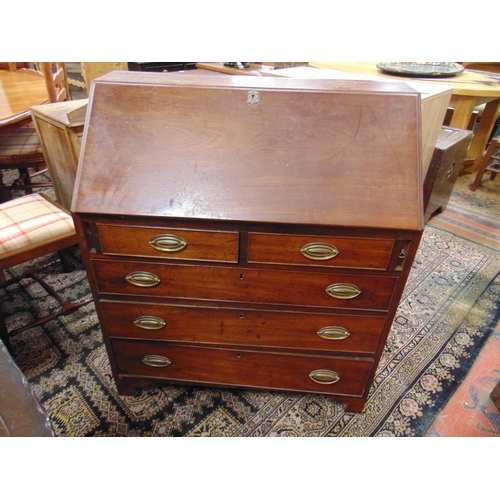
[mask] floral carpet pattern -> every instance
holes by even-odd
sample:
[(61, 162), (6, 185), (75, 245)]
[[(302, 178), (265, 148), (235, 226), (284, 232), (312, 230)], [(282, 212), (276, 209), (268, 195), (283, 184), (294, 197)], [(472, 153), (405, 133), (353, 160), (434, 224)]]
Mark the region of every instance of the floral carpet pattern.
[[(202, 387), (166, 386), (142, 391), (134, 397), (119, 395), (116, 390), (94, 307), (91, 303), (74, 313), (11, 337), (13, 355), (50, 417), (57, 436), (419, 436), (424, 436), (431, 423), (464, 378), (482, 347), (499, 322), (500, 288), (500, 239), (490, 238), (486, 245), (468, 236), (475, 234), (476, 223), (446, 212), (427, 225), (364, 411), (358, 414), (344, 412), (342, 404), (318, 395)], [(0, 293), (1, 308), (10, 330), (56, 305), (35, 282), (23, 282)], [(71, 300), (90, 297), (90, 289), (77, 250), (73, 258), (78, 269), (68, 274), (63, 273), (57, 262), (45, 270), (47, 278), (61, 294)], [(8, 272), (21, 273), (23, 265)]]

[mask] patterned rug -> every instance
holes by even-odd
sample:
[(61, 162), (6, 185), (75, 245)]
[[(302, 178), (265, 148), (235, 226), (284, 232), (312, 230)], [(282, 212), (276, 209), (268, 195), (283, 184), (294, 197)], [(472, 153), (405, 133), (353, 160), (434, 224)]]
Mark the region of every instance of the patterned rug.
[[(171, 385), (142, 391), (132, 398), (117, 395), (93, 303), (74, 313), (12, 337), (13, 355), (48, 413), (57, 436), (424, 436), (438, 413), (446, 404), (468, 372), (481, 349), (499, 321), (500, 289), (500, 230), (496, 230), (489, 210), (485, 219), (479, 221), (482, 208), (473, 214), (460, 212), (462, 205), (453, 198), (446, 212), (433, 218), (427, 226), (364, 411), (358, 414), (344, 412), (342, 404), (318, 395)], [(6, 318), (8, 328), (12, 329), (55, 307), (55, 303), (36, 283), (24, 282), (0, 293), (1, 309)], [(73, 255), (77, 270), (68, 274), (63, 273), (57, 262), (45, 269), (46, 277), (62, 295), (72, 300), (90, 297), (90, 289), (77, 251)], [(8, 272), (20, 273), (25, 266), (19, 266)]]
[(447, 211), (473, 221), (477, 223), (481, 226), (500, 229), (500, 175), (493, 180), (489, 179), (489, 173), (484, 175), (480, 187), (474, 192), (469, 189), (477, 174), (471, 174), (459, 176), (455, 184)]
[(478, 437), (500, 437), (500, 412), (491, 397), (492, 392), (500, 381), (500, 322), (494, 333), (490, 336), (474, 364), (464, 380), (445, 406), (439, 413), (427, 431), (426, 437), (453, 437), (457, 436)]
[[(500, 414), (490, 396), (496, 385), (500, 383), (500, 321), (494, 332), (490, 335), (466, 377), (444, 407), (438, 414), (427, 431), (426, 437), (451, 437), (455, 436), (488, 437), (500, 436)], [(472, 238), (481, 239), (483, 244), (498, 247), (498, 229), (500, 229), (500, 183), (490, 180), (485, 176), (481, 187), (474, 193), (468, 188), (475, 178), (475, 174), (458, 178), (449, 210), (456, 215), (455, 220), (463, 220), (463, 216), (475, 222)], [(448, 224), (444, 215), (437, 220), (442, 226)]]

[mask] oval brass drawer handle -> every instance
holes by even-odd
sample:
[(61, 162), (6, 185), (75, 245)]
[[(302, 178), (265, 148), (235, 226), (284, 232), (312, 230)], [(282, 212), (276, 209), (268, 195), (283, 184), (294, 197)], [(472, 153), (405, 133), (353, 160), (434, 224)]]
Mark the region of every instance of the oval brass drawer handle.
[(159, 277), (152, 273), (145, 271), (135, 271), (126, 276), (126, 280), (131, 284), (135, 286), (142, 287), (154, 287), (160, 283)]
[(325, 290), (328, 295), (334, 298), (345, 300), (355, 298), (361, 294), (361, 290), (356, 286), (352, 284), (344, 283), (330, 284)]
[(339, 252), (337, 248), (331, 244), (318, 242), (313, 242), (306, 245), (300, 250), (303, 256), (311, 260), (320, 260), (318, 261), (328, 260), (337, 256)]
[(342, 340), (350, 336), (350, 332), (346, 328), (338, 326), (327, 326), (318, 330), (317, 334), (322, 338), (328, 340)]
[(340, 380), (340, 376), (335, 372), (330, 370), (320, 369), (319, 370), (315, 370), (310, 373), (309, 376), (313, 381), (319, 384), (324, 384), (326, 385), (335, 383)]
[(167, 358), (163, 356), (157, 355), (146, 355), (142, 360), (143, 363), (149, 366), (162, 368), (163, 367), (168, 367), (173, 362)]
[(157, 236), (156, 236), (149, 242), (152, 247), (159, 251), (166, 252), (178, 252), (182, 250), (187, 246), (187, 242), (182, 238), (176, 235), (170, 234), (162, 234)]
[(151, 316), (140, 316), (135, 319), (133, 323), (138, 327), (147, 330), (160, 330), (166, 326), (166, 322), (159, 317)]

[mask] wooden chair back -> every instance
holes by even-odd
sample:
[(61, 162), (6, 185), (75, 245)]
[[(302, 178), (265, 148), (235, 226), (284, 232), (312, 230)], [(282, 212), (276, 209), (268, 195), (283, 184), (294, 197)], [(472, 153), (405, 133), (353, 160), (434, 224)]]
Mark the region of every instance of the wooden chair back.
[(66, 101), (71, 99), (69, 89), (66, 66), (64, 62), (42, 62), (40, 63), (36, 63), (44, 76), (46, 84), (50, 102), (53, 103)]

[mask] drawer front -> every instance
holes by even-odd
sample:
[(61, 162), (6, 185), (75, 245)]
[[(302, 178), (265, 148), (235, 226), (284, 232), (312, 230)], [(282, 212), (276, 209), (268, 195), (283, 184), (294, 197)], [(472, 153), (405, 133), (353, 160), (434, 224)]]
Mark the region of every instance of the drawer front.
[(105, 325), (109, 336), (151, 340), (162, 340), (208, 344), (219, 344), (255, 347), (332, 351), (371, 354), (375, 352), (385, 321), (385, 317), (302, 313), (240, 309), (199, 307), (101, 301), (100, 306), (103, 313)]
[(368, 359), (354, 359), (335, 357), (322, 357), (271, 353), (229, 349), (218, 349), (203, 347), (188, 347), (159, 342), (141, 342), (113, 339), (111, 342), (120, 375), (152, 378), (183, 382), (201, 382), (214, 385), (223, 385), (303, 391), (329, 394), (362, 396), (374, 361)]
[(397, 277), (332, 273), (262, 270), (240, 268), (142, 263), (131, 261), (118, 261), (94, 260), (93, 265), (100, 293), (105, 293), (210, 300), (319, 307), (362, 309), (387, 311), (397, 282)]
[(109, 255), (116, 255), (146, 257), (152, 257), (160, 259), (211, 261), (238, 263), (239, 234), (237, 231), (233, 232), (205, 231), (177, 229), (171, 228), (146, 227), (99, 224), (97, 226), (102, 252)]
[(343, 268), (373, 269), (386, 270), (389, 263), (395, 240), (387, 239), (371, 239), (363, 238), (303, 236), (279, 234), (249, 233), (248, 256), (248, 262), (260, 263), (334, 267)]

